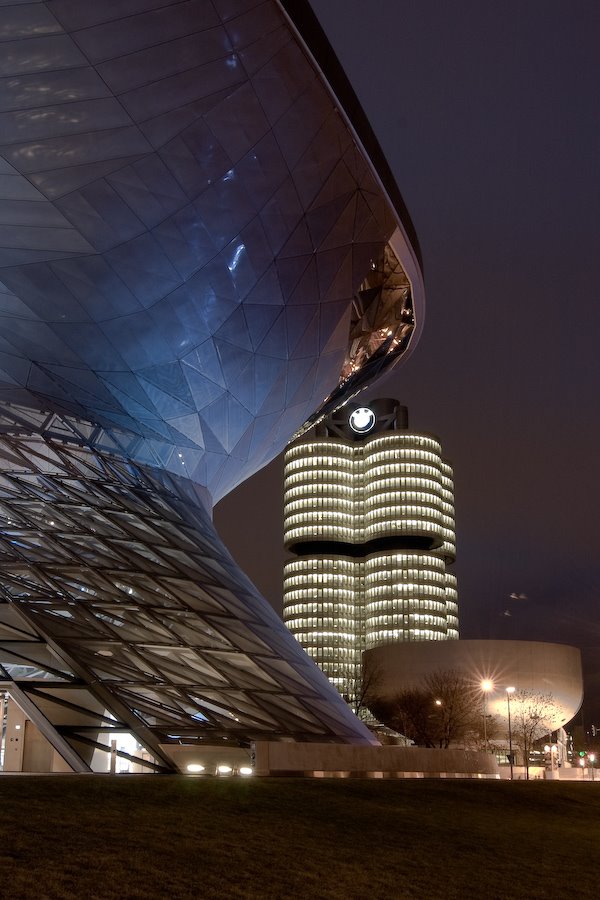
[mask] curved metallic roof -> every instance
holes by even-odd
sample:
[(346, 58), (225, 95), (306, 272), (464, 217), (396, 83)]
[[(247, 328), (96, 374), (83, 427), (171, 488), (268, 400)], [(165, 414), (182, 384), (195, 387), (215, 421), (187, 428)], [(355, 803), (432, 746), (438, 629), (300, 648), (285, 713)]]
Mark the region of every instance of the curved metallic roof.
[[(277, 0), (130, 0), (47, 0), (0, 7), (0, 419), (3, 423), (1, 541), (7, 552), (0, 568), (0, 661), (13, 691), (62, 755), (85, 769), (84, 748), (102, 749), (96, 735), (124, 725), (161, 760), (160, 740), (201, 739), (209, 732), (246, 740), (261, 734), (363, 741), (372, 740), (233, 564), (199, 508), (193, 538), (187, 537), (190, 495), (208, 506), (270, 460), (321, 404), (341, 403), (412, 346), (422, 322), (423, 294), (420, 261), (390, 191), (322, 70)], [(101, 513), (109, 494), (119, 534)], [(34, 683), (41, 672), (57, 685)], [(61, 672), (74, 692), (69, 701)]]
[(417, 234), (408, 210), (384, 153), (351, 83), (308, 0), (280, 0), (281, 4), (300, 35), (327, 82), (356, 137), (370, 161), (390, 203), (396, 211), (401, 228), (411, 248), (419, 267), (423, 269), (423, 261)]
[(216, 500), (270, 459), (337, 384), (346, 354), (352, 296), (394, 232), (413, 283), (421, 278), (414, 250), (399, 229), (399, 215), (357, 144), (356, 135), (276, 2), (117, 0), (106, 5), (50, 0), (4, 7), (0, 67), (0, 315), (0, 397), (68, 412), (137, 437), (135, 460), (186, 475), (209, 487)]

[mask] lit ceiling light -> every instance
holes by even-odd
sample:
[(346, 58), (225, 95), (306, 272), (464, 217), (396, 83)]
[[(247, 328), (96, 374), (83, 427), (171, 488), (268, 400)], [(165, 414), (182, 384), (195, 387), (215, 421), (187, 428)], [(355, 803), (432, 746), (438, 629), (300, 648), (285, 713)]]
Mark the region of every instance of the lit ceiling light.
[(239, 774), (243, 776), (249, 776), (253, 774), (253, 770), (252, 767), (247, 766), (243, 766), (239, 768)]
[(226, 775), (231, 774), (232, 770), (232, 767), (228, 765), (222, 764), (217, 767), (217, 771), (219, 774)]
[(195, 763), (187, 764), (187, 771), (193, 774), (198, 773), (203, 772), (205, 767), (203, 765)]

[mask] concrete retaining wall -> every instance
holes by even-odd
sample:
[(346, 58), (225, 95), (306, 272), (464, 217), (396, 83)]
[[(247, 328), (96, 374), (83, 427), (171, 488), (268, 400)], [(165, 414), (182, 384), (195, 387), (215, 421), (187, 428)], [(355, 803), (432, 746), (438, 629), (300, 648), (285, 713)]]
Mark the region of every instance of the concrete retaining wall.
[(260, 775), (275, 775), (397, 777), (499, 777), (499, 770), (494, 756), (481, 752), (454, 749), (444, 750), (413, 747), (387, 746), (376, 747), (334, 744), (278, 742), (268, 742), (256, 741), (255, 746), (255, 774)]

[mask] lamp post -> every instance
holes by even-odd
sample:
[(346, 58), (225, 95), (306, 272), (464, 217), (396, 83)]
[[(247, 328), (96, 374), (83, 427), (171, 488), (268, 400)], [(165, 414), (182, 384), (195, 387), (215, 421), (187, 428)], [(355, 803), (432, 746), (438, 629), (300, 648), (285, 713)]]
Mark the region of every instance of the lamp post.
[[(443, 711), (441, 710), (443, 703), (441, 699), (437, 698), (433, 701), (437, 710), (428, 717), (435, 720), (437, 733), (438, 737), (437, 738), (440, 748), (444, 747), (444, 743), (446, 736), (446, 732)], [(442, 712), (441, 716), (437, 713)]]
[(510, 697), (515, 691), (515, 686), (508, 686), (506, 690), (508, 714), (509, 749), (510, 777), (511, 782), (513, 779), (513, 763), (512, 740), (511, 715), (510, 706)]
[(493, 690), (493, 682), (489, 679), (483, 679), (481, 682), (481, 689), (483, 693), (483, 711), (484, 733), (484, 743), (485, 751), (488, 752), (489, 750), (487, 736), (487, 693)]
[(588, 756), (588, 761), (590, 762), (591, 766), (591, 780), (594, 781), (594, 763), (596, 759), (596, 757), (594, 753), (589, 753)]

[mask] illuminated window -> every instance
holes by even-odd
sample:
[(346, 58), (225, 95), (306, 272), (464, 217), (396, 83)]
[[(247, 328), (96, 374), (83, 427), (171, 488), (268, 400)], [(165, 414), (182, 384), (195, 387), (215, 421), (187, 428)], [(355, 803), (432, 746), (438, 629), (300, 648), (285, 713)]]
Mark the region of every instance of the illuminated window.
[[(336, 438), (298, 441), (286, 452), (284, 517), (285, 543), (296, 552), (306, 544), (340, 547), (339, 556), (314, 553), (287, 562), (284, 575), (284, 621), (345, 696), (351, 695), (358, 681), (362, 648), (392, 641), (437, 640), (458, 638), (458, 612), (456, 579), (445, 571), (455, 554), (452, 470), (441, 457), (441, 444), (429, 436), (397, 431), (371, 434), (357, 443)], [(369, 541), (398, 542), (398, 550), (369, 552)], [(410, 551), (399, 549), (409, 537), (415, 545)], [(417, 538), (423, 541), (421, 550), (415, 549)], [(352, 558), (343, 551), (352, 546)]]

